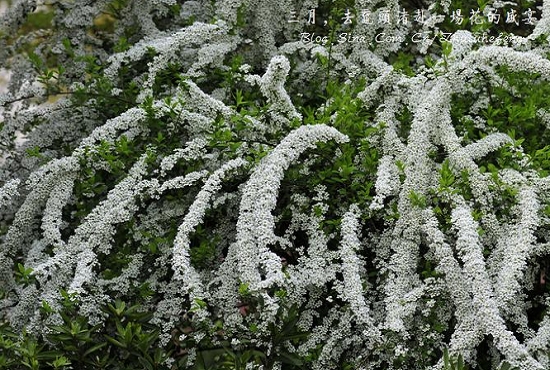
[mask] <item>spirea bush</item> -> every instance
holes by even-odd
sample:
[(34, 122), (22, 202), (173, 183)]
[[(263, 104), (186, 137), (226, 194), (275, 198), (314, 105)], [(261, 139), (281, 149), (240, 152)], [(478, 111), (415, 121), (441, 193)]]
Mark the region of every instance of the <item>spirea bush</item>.
[[(550, 3), (447, 1), (262, 1), (240, 0), (200, 1), (152, 0), (48, 1), (18, 0), (0, 20), (0, 64), (11, 72), (7, 93), (0, 94), (0, 309), (0, 368), (13, 369), (510, 369), (541, 370), (550, 368), (550, 290), (547, 283), (550, 249), (550, 81)], [(512, 22), (478, 22), (468, 11), (478, 8), (480, 18), (514, 9), (522, 20), (534, 11), (539, 21), (527, 26)], [(426, 21), (366, 23), (365, 14), (380, 20), (387, 10), (413, 15), (424, 8)], [(449, 20), (461, 8), (465, 21), (461, 26)]]

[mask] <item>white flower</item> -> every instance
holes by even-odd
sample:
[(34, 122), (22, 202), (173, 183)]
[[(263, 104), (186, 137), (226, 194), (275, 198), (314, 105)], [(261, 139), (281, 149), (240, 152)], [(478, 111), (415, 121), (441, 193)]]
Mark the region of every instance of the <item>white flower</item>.
[(373, 210), (378, 210), (383, 208), (383, 200), (398, 190), (400, 185), (399, 176), (399, 170), (395, 164), (394, 159), (390, 156), (385, 156), (381, 158), (378, 166), (376, 184), (375, 182), (376, 195), (373, 199), (370, 208)]
[(19, 194), (18, 189), (19, 185), (22, 181), (19, 179), (13, 179), (4, 184), (0, 189), (0, 208), (6, 205), (11, 199)]
[[(237, 241), (228, 251), (229, 256), (236, 256), (239, 265), (238, 272), (242, 281), (251, 283), (251, 290), (270, 286), (275, 283), (282, 283), (284, 279), (281, 270), (281, 262), (278, 256), (269, 250), (266, 246), (275, 240), (273, 215), (271, 213), (276, 205), (278, 188), (285, 171), (299, 155), (307, 149), (315, 147), (316, 143), (333, 139), (340, 143), (348, 140), (348, 138), (333, 128), (323, 125), (302, 126), (289, 134), (269, 155), (264, 158), (252, 174), (243, 191), (239, 217), (237, 224)], [(260, 267), (266, 275), (266, 279), (262, 282)]]
[(178, 281), (181, 286), (181, 292), (185, 294), (194, 288), (193, 297), (203, 295), (202, 291), (202, 284), (198, 275), (190, 263), (189, 255), (188, 251), (190, 242), (189, 235), (200, 223), (206, 212), (209, 207), (209, 203), (212, 197), (221, 187), (223, 178), (227, 172), (234, 170), (247, 164), (245, 160), (239, 158), (228, 162), (210, 176), (190, 207), (185, 217), (183, 222), (179, 227), (174, 242), (172, 267), (174, 271), (173, 279)]
[(519, 366), (523, 369), (543, 369), (542, 365), (529, 354), (526, 349), (505, 326), (504, 320), (500, 314), (487, 271), (477, 231), (477, 224), (473, 219), (469, 207), (462, 203), (455, 208), (452, 213), (452, 221), (457, 230), (457, 239), (456, 246), (460, 257), (464, 264), (464, 272), (471, 281), (471, 293), (473, 297), (473, 305), (478, 310), (479, 324), (483, 329), (484, 333), (492, 335), (496, 346), (514, 366)]
[(354, 204), (350, 207), (350, 211), (343, 216), (341, 229), (342, 235), (341, 255), (342, 263), (341, 267), (344, 281), (343, 299), (350, 303), (352, 312), (354, 313), (357, 321), (369, 327), (371, 336), (367, 339), (372, 341), (379, 340), (380, 333), (374, 325), (374, 321), (370, 314), (370, 310), (364, 298), (364, 290), (362, 284), (360, 272), (360, 261), (355, 252), (360, 246), (360, 242), (357, 236), (359, 225), (357, 218), (360, 214), (358, 206)]

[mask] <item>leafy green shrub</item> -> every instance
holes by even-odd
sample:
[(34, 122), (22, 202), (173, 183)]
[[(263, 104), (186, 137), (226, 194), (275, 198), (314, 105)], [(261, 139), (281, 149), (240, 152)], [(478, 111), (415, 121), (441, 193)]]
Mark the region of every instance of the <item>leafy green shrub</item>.
[[(548, 268), (549, 247), (548, 148), (550, 53), (546, 42), (550, 21), (546, 3), (541, 21), (533, 27), (466, 22), (461, 28), (447, 21), (367, 26), (358, 22), (367, 10), (380, 17), (387, 6), (412, 13), (424, 4), (351, 1), (287, 2), (138, 0), (106, 0), (92, 3), (61, 1), (45, 5), (27, 0), (17, 2), (2, 20), (0, 62), (12, 71), (7, 93), (0, 95), (2, 162), (0, 166), (0, 367), (8, 369), (306, 369), (549, 368)], [(427, 10), (449, 16), (454, 9), (478, 8), (486, 12), (495, 4), (435, 1)], [(475, 32), (518, 34), (488, 46)], [(288, 22), (288, 9), (294, 9), (297, 19), (306, 20), (316, 6), (318, 21), (307, 24)], [(392, 42), (371, 41), (391, 31)], [(321, 36), (318, 42), (304, 40), (304, 32)], [(538, 5), (527, 2), (516, 5), (521, 12)], [(421, 42), (412, 41), (411, 35), (424, 35)]]

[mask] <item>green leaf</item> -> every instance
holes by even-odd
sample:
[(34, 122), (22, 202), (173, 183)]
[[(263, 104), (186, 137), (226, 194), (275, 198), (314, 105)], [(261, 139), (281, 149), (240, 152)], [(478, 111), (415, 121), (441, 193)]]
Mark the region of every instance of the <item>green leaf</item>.
[(464, 369), (464, 363), (462, 355), (461, 354), (458, 356), (457, 365), (457, 369), (461, 370)]
[(116, 346), (122, 348), (126, 348), (126, 344), (123, 343), (109, 336), (105, 335), (104, 334), (105, 339)]
[(143, 365), (145, 369), (150, 370), (154, 370), (155, 368), (153, 364), (152, 364), (147, 360), (142, 357), (138, 357), (138, 361), (139, 361), (141, 365)]
[(425, 196), (421, 194), (417, 194), (415, 191), (411, 190), (409, 194), (409, 198), (413, 206), (421, 208), (426, 208), (427, 204)]
[(91, 354), (106, 346), (107, 346), (107, 344), (106, 342), (102, 342), (93, 346), (84, 352), (83, 357), (86, 357)]
[(303, 361), (300, 356), (297, 355), (292, 353), (284, 352), (280, 354), (278, 359), (284, 364), (287, 364), (295, 366), (301, 366), (303, 365)]
[(198, 298), (195, 298), (194, 300), (195, 304), (196, 304), (201, 308), (205, 308), (207, 307), (207, 303), (204, 301)]
[(250, 294), (249, 289), (248, 291), (249, 284), (247, 283), (242, 283), (239, 285), (239, 289), (238, 291), (240, 296), (246, 296)]
[(446, 347), (443, 351), (443, 355), (444, 365), (447, 370), (450, 366), (451, 365), (449, 353), (447, 348)]

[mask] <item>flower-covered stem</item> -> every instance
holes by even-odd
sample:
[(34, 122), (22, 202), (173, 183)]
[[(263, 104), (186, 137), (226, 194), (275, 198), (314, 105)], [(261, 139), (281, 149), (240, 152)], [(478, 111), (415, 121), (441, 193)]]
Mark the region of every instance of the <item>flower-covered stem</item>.
[(497, 302), (487, 270), (477, 230), (477, 223), (473, 220), (470, 208), (464, 203), (459, 203), (452, 213), (452, 222), (457, 231), (456, 247), (464, 266), (464, 272), (471, 281), (471, 293), (473, 297), (473, 305), (477, 308), (481, 326), (485, 335), (492, 334), (496, 346), (513, 365), (519, 366), (523, 369), (543, 369), (542, 365), (531, 356), (523, 345), (519, 343), (512, 333), (506, 328), (504, 320), (499, 311)]

